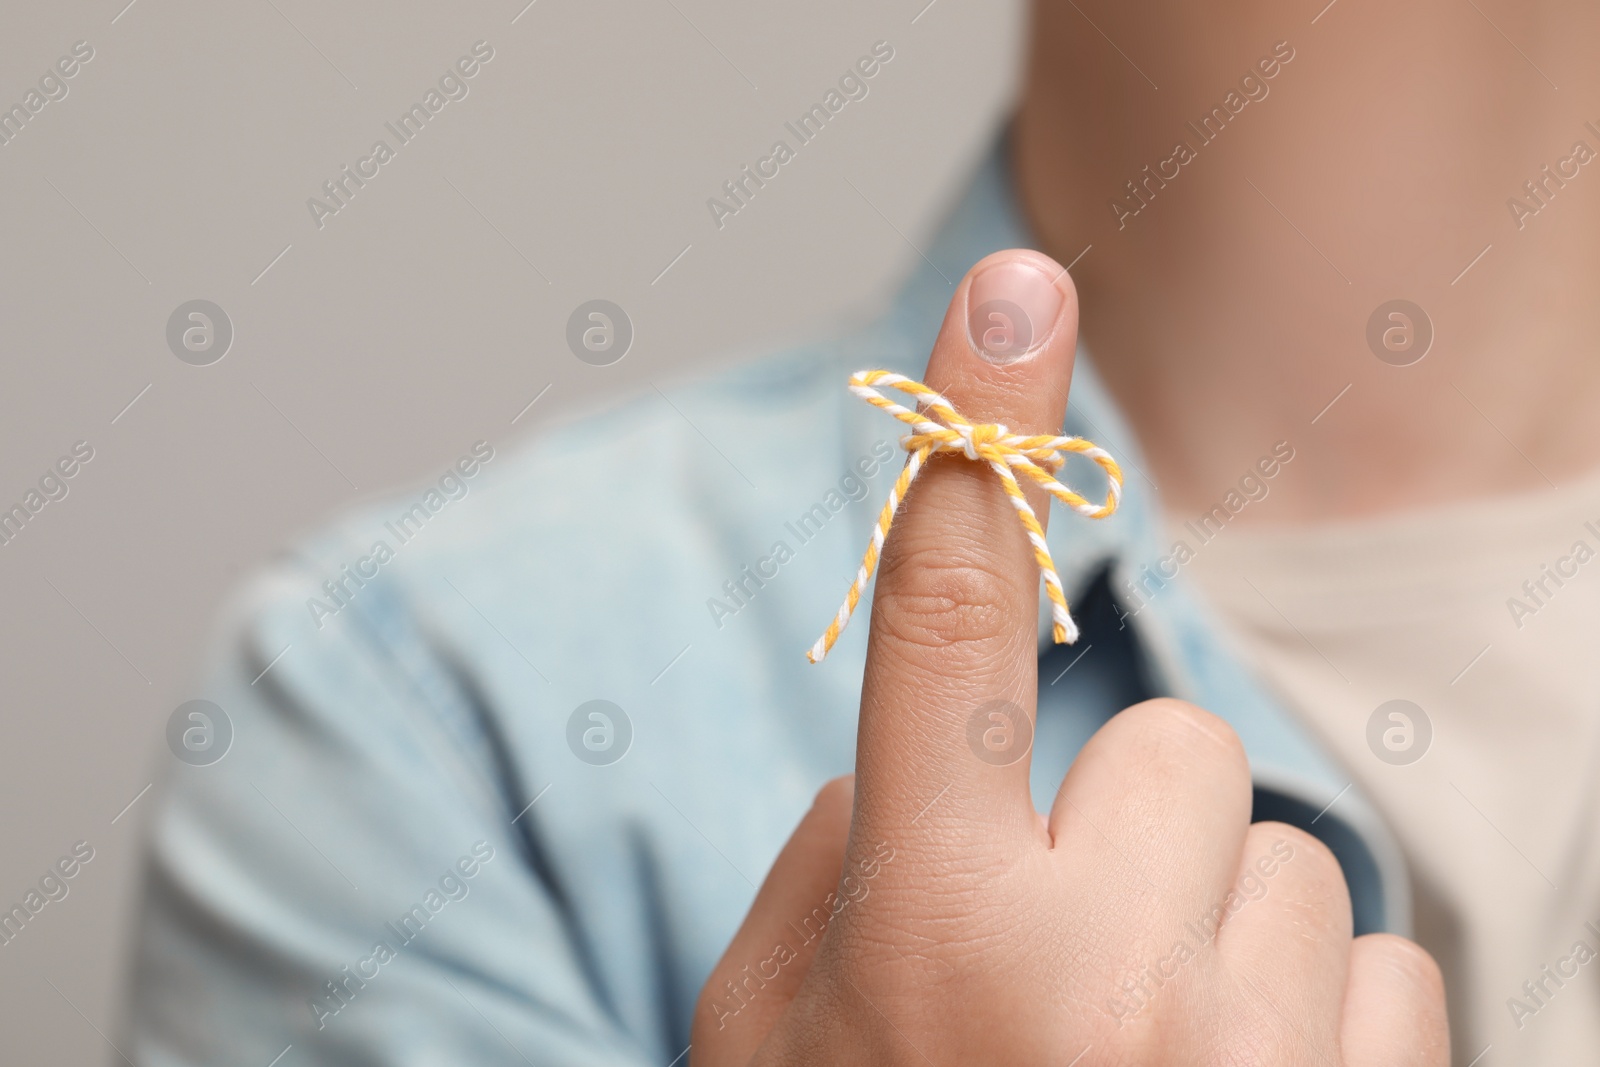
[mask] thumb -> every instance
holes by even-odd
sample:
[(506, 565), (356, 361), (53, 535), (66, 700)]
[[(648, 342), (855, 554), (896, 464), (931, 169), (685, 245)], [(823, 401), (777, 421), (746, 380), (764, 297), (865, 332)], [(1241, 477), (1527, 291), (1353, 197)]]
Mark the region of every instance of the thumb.
[(774, 863), (739, 930), (702, 990), (693, 1017), (691, 1041), (693, 1067), (744, 1067), (793, 999), (810, 965), (826, 928), (854, 890), (840, 883), (853, 803), (854, 778), (848, 775), (826, 783)]

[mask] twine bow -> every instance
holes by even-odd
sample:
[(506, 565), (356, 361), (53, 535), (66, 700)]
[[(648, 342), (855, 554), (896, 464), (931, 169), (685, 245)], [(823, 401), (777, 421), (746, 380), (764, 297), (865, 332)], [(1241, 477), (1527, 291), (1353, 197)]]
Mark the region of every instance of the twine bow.
[[(1083, 438), (1047, 435), (1015, 435), (1004, 424), (973, 424), (957, 412), (945, 397), (922, 383), (883, 369), (852, 374), (848, 388), (857, 396), (908, 424), (914, 430), (899, 442), (910, 455), (880, 513), (863, 561), (835, 618), (806, 655), (815, 664), (827, 655), (850, 619), (873, 572), (901, 500), (927, 460), (935, 453), (949, 453), (988, 463), (998, 477), (1028, 536), (1051, 603), (1054, 642), (1072, 644), (1078, 638), (1042, 529), (1013, 471), (1022, 473), (1079, 514), (1097, 520), (1113, 514), (1121, 500), (1122, 473), (1116, 461), (1102, 449)], [(1077, 453), (1092, 459), (1108, 474), (1108, 491), (1104, 504), (1095, 505), (1054, 478), (1066, 461), (1065, 453)], [(922, 410), (914, 411), (885, 397), (872, 386), (889, 386), (918, 399)]]

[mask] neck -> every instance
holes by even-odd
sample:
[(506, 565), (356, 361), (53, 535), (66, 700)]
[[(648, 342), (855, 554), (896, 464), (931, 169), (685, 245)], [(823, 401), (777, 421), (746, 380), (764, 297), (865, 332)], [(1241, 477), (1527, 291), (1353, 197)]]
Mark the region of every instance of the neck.
[[(1496, 5), (1493, 25), (1472, 7), (1439, 2), (1381, 6), (1341, 4), (1317, 13), (1254, 0), (1193, 4), (1094, 5), (1092, 26), (1073, 5), (1037, 4), (1033, 56), (1012, 144), (1022, 204), (1045, 250), (1072, 269), (1081, 295), (1084, 342), (1139, 433), (1153, 479), (1176, 514), (1205, 508), (1281, 440), (1295, 449), (1296, 460), (1257, 517), (1280, 522), (1322, 521), (1560, 484), (1600, 466), (1600, 358), (1600, 74), (1591, 58), (1600, 39), (1600, 12), (1581, 0)], [(1406, 367), (1379, 360), (1365, 338), (1375, 308), (1399, 297), (1416, 302), (1433, 322), (1434, 340), (1424, 359)]]

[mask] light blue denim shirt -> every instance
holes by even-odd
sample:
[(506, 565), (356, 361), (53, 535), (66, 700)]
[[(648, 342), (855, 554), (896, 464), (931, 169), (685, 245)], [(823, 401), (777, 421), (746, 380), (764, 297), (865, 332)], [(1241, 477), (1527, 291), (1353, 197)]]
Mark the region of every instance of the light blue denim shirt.
[[(991, 250), (1029, 245), (999, 153), (984, 162), (914, 276), (877, 322), (846, 338), (802, 348), (576, 425), (510, 453), (485, 442), (438, 482), (365, 509), (266, 569), (231, 605), (199, 694), (224, 710), (234, 735), (225, 757), (206, 766), (171, 762), (151, 834), (122, 1046), (141, 1067), (234, 1063), (326, 1064), (672, 1064), (685, 1051), (697, 991), (739, 924), (770, 864), (823, 781), (852, 769), (868, 605), (824, 664), (811, 667), (803, 654), (837, 608), (899, 461), (898, 424), (846, 394), (849, 372), (881, 365), (919, 377), (956, 279)], [(1130, 670), (1145, 692), (1183, 696), (1228, 719), (1244, 739), (1257, 783), (1257, 815), (1298, 821), (1334, 844), (1352, 885), (1358, 928), (1406, 931), (1410, 899), (1395, 844), (1346, 776), (1228, 655), (1182, 579), (1164, 582), (1150, 570), (1169, 550), (1135, 439), (1081, 352), (1066, 425), (1108, 448), (1130, 473), (1123, 509), (1100, 524), (1057, 513), (1048, 537), (1070, 597), (1096, 581), (1131, 604), (1126, 582), (1142, 582), (1141, 610), (1114, 612), (1101, 642), (1122, 631), (1138, 653), (1096, 665), (1092, 626), (1078, 649), (1052, 649), (1041, 612), (1040, 712), (1034, 747), (1035, 798), (1045, 809), (1077, 747), (1126, 694)], [(1099, 475), (1088, 465), (1067, 471), (1088, 492)]]

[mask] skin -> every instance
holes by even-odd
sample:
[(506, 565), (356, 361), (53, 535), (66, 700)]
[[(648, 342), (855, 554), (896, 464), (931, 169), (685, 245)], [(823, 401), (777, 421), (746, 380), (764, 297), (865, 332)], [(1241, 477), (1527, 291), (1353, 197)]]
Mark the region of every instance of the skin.
[[(1327, 1), (1227, 0), (1209, 5), (1149, 0), (1077, 5), (1160, 86), (1156, 91), (1071, 4), (1037, 4), (1030, 67), (1011, 139), (1018, 186), (1041, 248), (1066, 263), (1093, 244), (1072, 271), (1084, 303), (1084, 340), (1135, 429), (1165, 503), (1180, 517), (1204, 509), (1276, 440), (1297, 448), (1295, 476), (1274, 487), (1274, 503), (1241, 520), (1287, 524), (1348, 518), (1563, 485), (1599, 467), (1600, 362), (1592, 355), (1600, 327), (1600, 165), (1588, 165), (1520, 230), (1505, 203), (1581, 138), (1600, 150), (1585, 121), (1600, 123), (1600, 8), (1574, 0), (1469, 5), (1452, 0), (1375, 5), (1343, 0), (1309, 23)], [(1297, 54), (1226, 130), (1120, 232), (1106, 201), (1170, 149), (1277, 42), (1287, 40)], [(1435, 347), (1419, 364), (1398, 369), (1375, 359), (1363, 339), (1366, 319), (1379, 304), (1398, 296), (1418, 302), (1436, 324)], [(1313, 426), (1309, 421), (1348, 383), (1351, 390)], [(1494, 247), (1454, 286), (1451, 281), (1490, 243)]]
[[(1600, 327), (1600, 165), (1585, 168), (1520, 227), (1505, 203), (1584, 138), (1600, 94), (1600, 9), (1567, 1), (1475, 6), (1435, 0), (1398, 4), (1147, 3), (1038, 4), (1031, 62), (1011, 142), (1018, 191), (1045, 252), (1076, 264), (1053, 335), (1030, 359), (999, 367), (974, 354), (966, 327), (968, 278), (957, 289), (926, 378), (971, 416), (1041, 433), (1061, 425), (1083, 293), (1085, 340), (1139, 435), (1151, 478), (1174, 513), (1202, 509), (1277, 439), (1297, 444), (1296, 472), (1248, 522), (1327, 522), (1548, 488), (1591, 473), (1599, 462), (1600, 363), (1589, 354)], [(1445, 1065), (1450, 1052), (1440, 972), (1421, 948), (1388, 935), (1351, 939), (1349, 901), (1338, 865), (1318, 842), (1285, 826), (1249, 823), (1249, 767), (1225, 723), (1173, 700), (1136, 705), (1109, 722), (1079, 754), (1046, 818), (1031, 809), (1026, 758), (1001, 768), (973, 758), (964, 730), (975, 707), (1001, 697), (1034, 714), (1038, 573), (992, 474), (979, 465), (939, 458), (914, 488), (886, 548), (872, 614), (855, 778), (829, 784), (787, 845), (697, 1007), (692, 1054), (696, 1065), (969, 1063)], [(1125, 226), (1105, 205), (1281, 40), (1296, 50), (1259, 99)], [(1409, 368), (1386, 365), (1369, 352), (1363, 333), (1374, 307), (1399, 296), (1423, 305), (1438, 332), (1430, 354)], [(1265, 862), (1275, 869), (1264, 890), (1203, 940), (1187, 924), (1240, 891)], [(823, 936), (802, 942), (793, 923), (832, 902)], [(749, 980), (781, 941), (796, 948), (765, 984)], [(734, 1015), (728, 982), (755, 991)]]
[[(1350, 901), (1337, 861), (1316, 839), (1281, 824), (1251, 824), (1250, 771), (1238, 739), (1221, 719), (1178, 701), (1153, 701), (1127, 709), (1101, 729), (1075, 760), (1046, 819), (1031, 806), (1026, 756), (1004, 767), (974, 756), (966, 726), (975, 711), (1000, 698), (1032, 721), (1037, 691), (1038, 570), (993, 471), (964, 459), (935, 456), (913, 487), (885, 548), (873, 602), (854, 777), (826, 787), (780, 856), (696, 1006), (691, 1045), (695, 1067), (819, 1064), (1218, 1064), (1443, 1066), (1449, 1049), (1441, 978), (1431, 958), (1413, 944), (1385, 935), (1352, 940)], [(1008, 251), (988, 257), (973, 269), (1018, 258), (1039, 264), (1062, 292), (1062, 308), (1032, 356), (999, 366), (978, 356), (969, 340), (968, 275), (956, 290), (925, 378), (971, 418), (1038, 434), (1062, 423), (1076, 340), (1077, 300), (1066, 273), (1038, 252)], [(1221, 906), (1219, 932), (1197, 936), (1189, 925)], [(1143, 975), (1145, 991), (1134, 1001), (1123, 984)], [(821, 937), (801, 937), (808, 916), (822, 927)], [(1046, 501), (1030, 487), (1031, 504), (1043, 519)]]

